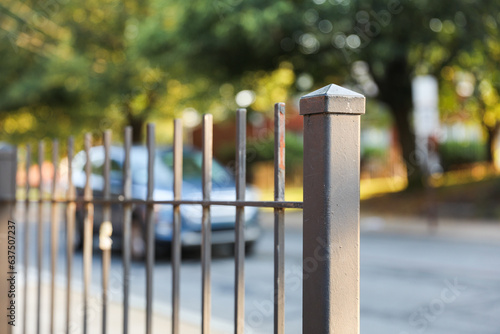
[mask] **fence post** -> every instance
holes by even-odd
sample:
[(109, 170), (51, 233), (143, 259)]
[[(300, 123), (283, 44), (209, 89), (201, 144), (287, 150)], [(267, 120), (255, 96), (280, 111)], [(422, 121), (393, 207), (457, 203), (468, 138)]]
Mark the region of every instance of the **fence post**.
[(364, 96), (344, 88), (331, 84), (302, 97), (300, 101), (300, 114), (304, 116), (304, 170), (303, 255), (303, 333), (332, 333), (355, 334), (359, 333), (359, 207), (360, 141), (360, 115), (365, 113), (365, 100)]
[[(19, 231), (18, 226), (7, 223), (12, 217), (15, 203), (17, 160), (17, 148), (0, 142), (0, 240), (1, 247), (0, 252), (0, 291), (2, 294), (0, 297), (0, 311), (1, 309), (0, 333), (12, 333), (13, 326), (20, 324), (17, 320), (19, 307), (17, 300), (11, 293), (16, 293), (16, 289), (11, 287), (17, 287), (17, 280), (18, 274), (10, 274), (18, 271), (17, 256), (16, 263), (10, 264), (8, 261), (8, 243), (8, 230), (11, 230), (14, 225), (17, 231)], [(18, 251), (19, 237), (13, 244), (16, 248), (14, 251)], [(26, 175), (26, 183), (29, 179)]]

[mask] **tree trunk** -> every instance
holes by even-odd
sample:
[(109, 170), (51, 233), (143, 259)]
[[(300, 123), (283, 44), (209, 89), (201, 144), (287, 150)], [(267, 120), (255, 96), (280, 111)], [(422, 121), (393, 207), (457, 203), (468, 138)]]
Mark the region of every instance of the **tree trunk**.
[(145, 117), (141, 114), (142, 115), (134, 115), (131, 111), (129, 106), (125, 105), (124, 107), (126, 115), (127, 121), (127, 125), (132, 127), (132, 140), (133, 144), (142, 144), (143, 142)]
[(135, 144), (142, 144), (144, 137), (144, 130), (146, 121), (149, 115), (153, 111), (152, 107), (156, 100), (157, 96), (153, 90), (148, 93), (148, 104), (144, 109), (137, 113), (133, 113), (129, 102), (126, 102), (123, 107), (127, 116), (127, 121), (128, 125), (132, 127), (132, 142)]
[(145, 120), (141, 118), (129, 118), (128, 125), (132, 126), (132, 142), (135, 144), (141, 144), (143, 143), (144, 133), (144, 126)]
[(126, 102), (122, 105), (123, 111), (127, 118), (127, 126), (132, 126), (132, 144), (142, 144), (144, 136), (144, 124), (146, 120), (144, 113), (134, 114), (130, 106), (129, 102)]
[(415, 135), (410, 125), (410, 118), (412, 110), (412, 101), (411, 70), (408, 66), (405, 58), (395, 60), (388, 65), (382, 78), (375, 78), (379, 91), (379, 99), (387, 104), (394, 119), (397, 131), (403, 158), (406, 167), (408, 178), (408, 189), (423, 188), (424, 184), (423, 175), (420, 163), (420, 155), (416, 147)]
[(408, 189), (422, 188), (424, 185), (423, 174), (420, 163), (420, 155), (416, 146), (416, 142), (414, 133), (410, 125), (409, 118), (411, 114), (411, 109), (393, 109), (391, 108), (397, 131), (403, 159), (406, 167), (408, 182)]
[(494, 160), (495, 156), (496, 144), (500, 130), (500, 122), (498, 122), (492, 127), (486, 127), (487, 135), (487, 139), (486, 143), (487, 147), (487, 161), (491, 166), (495, 167), (495, 162)]

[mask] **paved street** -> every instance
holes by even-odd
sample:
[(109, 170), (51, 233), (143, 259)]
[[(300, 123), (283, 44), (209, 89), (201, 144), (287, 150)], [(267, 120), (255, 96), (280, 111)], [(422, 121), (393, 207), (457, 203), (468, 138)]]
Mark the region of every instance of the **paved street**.
[[(361, 241), (361, 334), (405, 334), (422, 333), (437, 334), (464, 333), (500, 334), (500, 242), (495, 233), (485, 233), (482, 237), (476, 228), (473, 240), (465, 241), (469, 233), (448, 237), (446, 233), (430, 234), (409, 228), (401, 231), (389, 228), (392, 222), (370, 217), (363, 217)], [(273, 260), (272, 215), (265, 213), (263, 217), (263, 225), (266, 231), (254, 254), (246, 259), (246, 321), (247, 333), (272, 333), (272, 294)], [(288, 214), (286, 237), (286, 333), (301, 333), (301, 218), (298, 212)], [(221, 332), (231, 332), (233, 312), (234, 262), (230, 256), (221, 251), (214, 257), (212, 265), (212, 327)], [(197, 253), (184, 256), (181, 274), (181, 317), (184, 322), (195, 325), (200, 324), (201, 269)], [(154, 281), (154, 311), (168, 318), (170, 310), (171, 265), (168, 259), (160, 259), (156, 262)], [(132, 269), (132, 306), (138, 309), (144, 308), (145, 272), (143, 263), (134, 263)], [(121, 254), (114, 254), (112, 261), (110, 288), (110, 298), (118, 304), (121, 300)], [(92, 293), (100, 297), (100, 256), (94, 255)], [(81, 292), (81, 253), (76, 254), (74, 266), (74, 289)], [(58, 284), (64, 286), (65, 259), (62, 249), (60, 255)], [(121, 328), (120, 312), (110, 314), (110, 321), (115, 329)], [(136, 312), (132, 321), (136, 323), (144, 320), (140, 312)], [(47, 243), (44, 268), (48, 271), (49, 256)], [(30, 269), (30, 282), (35, 283), (35, 273), (33, 265)], [(99, 306), (96, 298), (92, 303), (98, 318)], [(31, 245), (35, 246), (35, 229), (32, 228)], [(35, 264), (33, 248), (31, 264)]]

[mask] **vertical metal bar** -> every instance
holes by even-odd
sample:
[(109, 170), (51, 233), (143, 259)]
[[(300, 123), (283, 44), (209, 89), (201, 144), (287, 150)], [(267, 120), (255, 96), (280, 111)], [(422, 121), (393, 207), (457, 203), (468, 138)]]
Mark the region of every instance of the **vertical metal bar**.
[[(123, 334), (128, 334), (129, 302), (130, 278), (131, 245), (131, 231), (132, 209), (131, 204), (127, 203), (124, 206), (123, 235), (123, 268), (124, 272), (123, 295)], [(132, 143), (132, 126), (125, 127), (124, 136), (124, 149), (125, 153), (123, 171), (123, 190), (124, 200), (126, 201), (131, 199), (131, 185), (130, 154)]]
[[(12, 228), (15, 227), (15, 222), (8, 222), (15, 220), (13, 216), (16, 203), (16, 179), (18, 152), (17, 146), (2, 144), (0, 156), (0, 223), (1, 228), (0, 237), (0, 246), (3, 250), (7, 251), (7, 246), (8, 242), (12, 243)], [(0, 323), (0, 332), (3, 334), (12, 334), (15, 330), (15, 321), (14, 316), (7, 307), (12, 308), (11, 302), (16, 302), (15, 296), (9, 295), (11, 284), (17, 284), (11, 281), (10, 275), (18, 269), (8, 256), (6, 252), (0, 258), (0, 268), (2, 268), (0, 275), (1, 307), (3, 314)]]
[[(211, 303), (211, 284), (210, 280), (211, 250), (211, 233), (210, 204), (203, 205), (202, 222), (202, 247), (201, 251), (202, 269), (202, 334), (210, 334)], [(211, 114), (205, 114), (203, 117), (203, 141), (202, 180), (203, 201), (210, 201), (210, 197), (212, 185), (212, 155), (213, 133), (213, 119)]]
[[(110, 157), (111, 135), (111, 130), (107, 130), (104, 132), (103, 139), (104, 150), (105, 156), (103, 174), (104, 183), (103, 188), (103, 196), (104, 200), (110, 200), (110, 171), (111, 161)], [(103, 208), (103, 221), (111, 221), (111, 207), (110, 203), (104, 203)]]
[(37, 313), (36, 330), (37, 334), (40, 334), (41, 330), (41, 274), (43, 257), (42, 253), (43, 247), (43, 187), (42, 185), (44, 153), (44, 146), (42, 141), (40, 141), (38, 147), (38, 169), (39, 173), (38, 202), (38, 227), (37, 260), (37, 278), (38, 282), (37, 287)]
[(13, 145), (12, 161), (14, 169), (16, 172), (16, 177), (14, 177), (11, 181), (11, 189), (13, 189), (14, 193), (13, 197), (10, 199), (14, 202), (9, 205), (9, 213), (11, 220), (12, 218), (13, 220), (16, 207), (16, 193), (15, 195), (17, 188), (17, 173), (18, 153), (18, 149), (17, 145)]
[(88, 303), (90, 292), (92, 262), (93, 240), (93, 232), (94, 208), (92, 203), (91, 203), (93, 196), (91, 185), (91, 171), (92, 167), (90, 153), (92, 143), (91, 142), (91, 134), (87, 133), (84, 140), (86, 157), (86, 163), (85, 168), (86, 180), (84, 190), (84, 200), (89, 201), (84, 204), (85, 208), (83, 250), (83, 278), (84, 282), (83, 293), (83, 334), (87, 334), (88, 330)]
[[(274, 211), (274, 334), (280, 334), (284, 333), (284, 268), (285, 264), (284, 253), (284, 208), (275, 208)], [(285, 103), (275, 103), (275, 120), (274, 124), (275, 132), (275, 144), (274, 149), (275, 153), (274, 164), (274, 201), (284, 201), (285, 183)]]
[(56, 196), (58, 161), (58, 141), (53, 139), (52, 148), (52, 156), (53, 174), (51, 192), (51, 240), (51, 285), (50, 308), (50, 334), (54, 334), (55, 320), (55, 285), (56, 267), (59, 244), (59, 225), (57, 213), (58, 205), (56, 202)]
[[(181, 222), (180, 205), (173, 205), (173, 212), (172, 263), (172, 334), (179, 334), (179, 315), (180, 293), (180, 274), (181, 252), (181, 242), (180, 238), (181, 226)], [(182, 187), (183, 147), (182, 119), (174, 119), (174, 146), (173, 150), (174, 172), (174, 200), (181, 200)]]
[(111, 235), (112, 231), (111, 224), (108, 220), (101, 225), (100, 230), (100, 248), (102, 251), (102, 303), (102, 332), (103, 334), (107, 333), (107, 323), (108, 297), (109, 275), (109, 270), (111, 262)]
[(18, 154), (18, 147), (19, 146), (15, 145), (13, 146), (13, 150), (12, 157), (13, 155), (12, 161), (14, 169), (16, 172), (16, 177), (14, 177), (11, 181), (11, 189), (13, 189), (14, 193), (13, 197), (11, 198), (13, 202), (10, 206), (10, 218), (13, 219), (14, 217), (15, 212), (16, 208), (16, 204), (17, 198), (16, 199), (17, 181), (17, 174)]
[(329, 85), (321, 89), (302, 97), (300, 101), (300, 114), (304, 116), (304, 160), (303, 265), (303, 333), (359, 333), (359, 171), (360, 116), (365, 110), (365, 100), (364, 96), (335, 85)]
[(66, 229), (67, 239), (67, 264), (66, 271), (67, 269), (66, 278), (67, 283), (66, 292), (66, 334), (70, 334), (71, 303), (71, 288), (72, 270), (74, 250), (75, 217), (76, 208), (76, 204), (74, 201), (76, 196), (72, 178), (72, 163), (74, 151), (74, 141), (73, 137), (69, 137), (67, 147), (68, 173), (68, 182), (67, 195), (68, 203), (66, 209), (66, 215), (67, 225)]
[(146, 334), (152, 334), (152, 313), (153, 291), (153, 274), (155, 251), (155, 228), (153, 212), (153, 206), (154, 174), (155, 152), (155, 125), (150, 123), (147, 126), (147, 138), (148, 160), (148, 175), (147, 194), (146, 221), (147, 226), (146, 227), (146, 274), (147, 278), (146, 285)]
[(23, 300), (22, 323), (23, 333), (26, 334), (27, 331), (26, 326), (27, 317), (28, 285), (29, 252), (30, 246), (29, 239), (30, 241), (29, 234), (30, 230), (29, 225), (29, 213), (30, 209), (29, 192), (30, 191), (29, 176), (31, 160), (31, 147), (28, 143), (26, 146), (26, 154), (25, 167), (26, 173), (25, 196), (25, 211), (24, 218), (25, 222), (24, 233), (24, 270), (25, 274), (24, 279)]
[[(244, 206), (236, 206), (235, 236), (235, 313), (234, 318), (235, 334), (244, 334), (244, 324), (245, 286), (244, 271), (245, 249), (245, 219)], [(236, 187), (236, 200), (241, 201), (245, 201), (246, 179), (246, 109), (238, 109), (236, 116), (236, 167), (235, 171)]]
[[(103, 222), (101, 223), (100, 234), (100, 247), (102, 251), (102, 333), (106, 334), (107, 322), (108, 290), (109, 278), (109, 270), (111, 259), (111, 235), (112, 231), (111, 216), (111, 207), (110, 203), (105, 203), (103, 206)], [(104, 181), (103, 196), (104, 200), (110, 200), (110, 163), (111, 130), (105, 130), (103, 139), (105, 155), (104, 168), (103, 173)]]
[(17, 145), (14, 145), (13, 151), (12, 154), (12, 161), (14, 168), (16, 172), (16, 178), (15, 176), (11, 182), (10, 180), (12, 189), (14, 189), (14, 195), (12, 198), (13, 203), (11, 203), (9, 207), (10, 210), (9, 214), (11, 219), (14, 219), (14, 215), (16, 208), (17, 201), (16, 194), (15, 195), (17, 188), (17, 168), (18, 152), (19, 154)]

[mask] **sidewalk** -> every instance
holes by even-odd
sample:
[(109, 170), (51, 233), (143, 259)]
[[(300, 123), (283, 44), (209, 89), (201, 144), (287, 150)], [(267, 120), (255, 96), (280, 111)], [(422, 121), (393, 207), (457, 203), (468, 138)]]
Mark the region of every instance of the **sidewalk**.
[[(424, 217), (377, 215), (362, 212), (360, 219), (360, 227), (361, 233), (375, 233), (402, 234), (420, 236), (430, 236), (457, 239), (465, 241), (475, 241), (500, 242), (500, 222), (491, 220), (481, 220), (438, 218), (436, 227), (430, 227), (429, 220)], [(302, 213), (300, 210), (292, 211), (287, 210), (285, 214), (285, 229), (303, 230)], [(262, 226), (267, 229), (272, 229), (274, 224), (273, 217), (273, 213), (267, 212), (261, 212), (261, 219)]]
[(440, 238), (457, 239), (463, 241), (478, 242), (500, 242), (500, 222), (489, 220), (464, 220), (444, 218), (439, 218), (436, 225), (432, 226), (430, 221), (424, 217), (386, 216), (379, 216), (363, 214), (360, 220), (361, 233), (374, 233), (401, 234), (420, 236), (431, 236)]
[[(88, 316), (88, 333), (102, 333), (102, 311), (101, 298), (94, 295), (90, 297), (89, 301)], [(65, 321), (66, 317), (66, 291), (64, 288), (56, 287), (55, 320), (55, 333), (60, 334), (65, 333), (66, 325)], [(123, 330), (123, 308), (121, 304), (116, 302), (108, 302), (108, 320), (107, 333), (112, 334), (121, 334)], [(72, 291), (72, 303), (70, 327), (70, 333), (82, 333), (83, 319), (83, 315), (81, 306), (83, 294), (80, 292)], [(28, 291), (28, 304), (27, 333), (36, 333), (36, 297), (37, 291), (35, 282), (30, 281)], [(45, 333), (49, 332), (50, 320), (50, 285), (45, 282), (42, 286), (41, 328), (41, 332)], [(131, 306), (129, 312), (129, 333), (135, 334), (145, 332), (145, 310)], [(160, 333), (169, 332), (171, 327), (171, 318), (163, 314), (153, 313), (153, 333)], [(23, 287), (20, 283), (17, 287), (18, 294), (16, 299), (18, 304), (16, 319), (16, 326), (13, 332), (14, 334), (21, 333), (22, 327), (22, 313)], [(180, 332), (184, 334), (200, 333), (200, 327), (186, 322), (181, 322), (180, 327)], [(217, 330), (212, 330), (213, 333), (225, 333)]]

